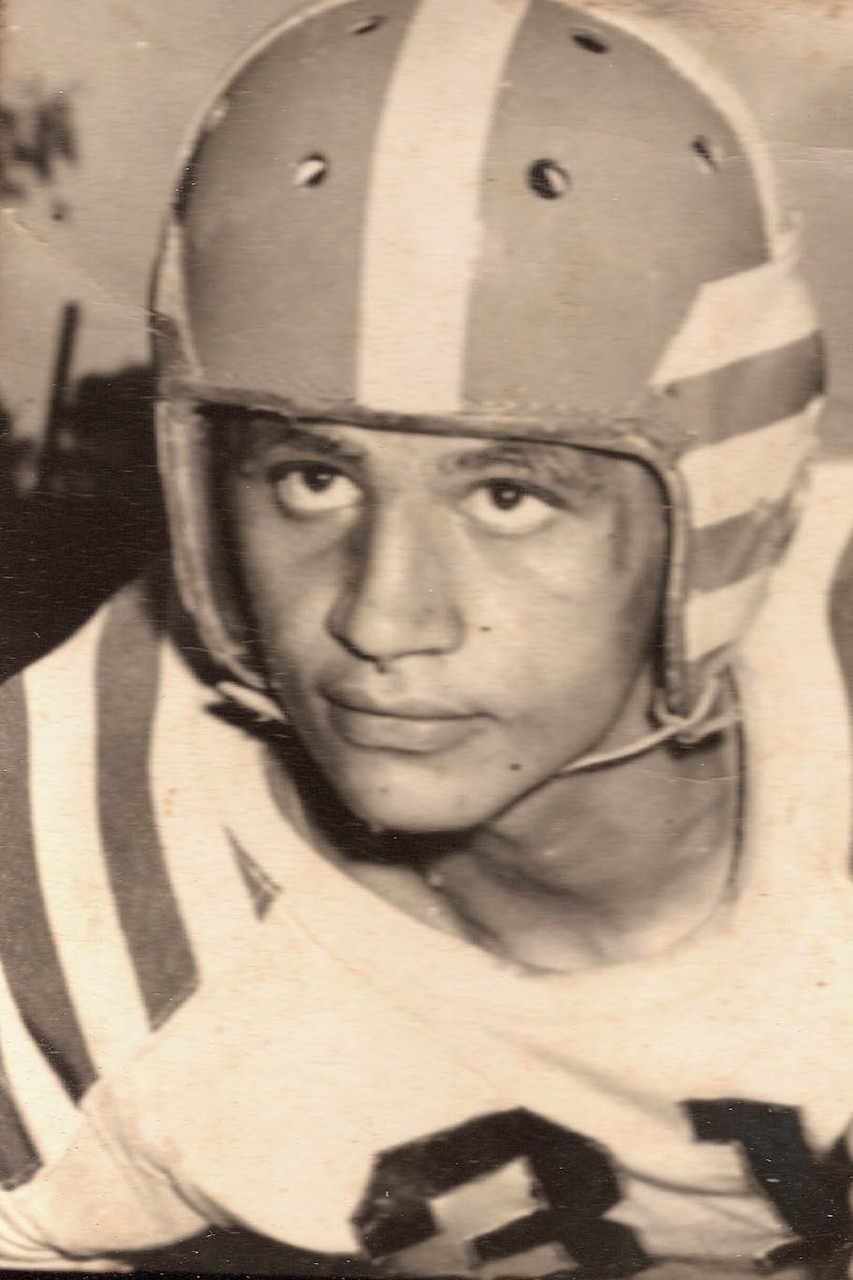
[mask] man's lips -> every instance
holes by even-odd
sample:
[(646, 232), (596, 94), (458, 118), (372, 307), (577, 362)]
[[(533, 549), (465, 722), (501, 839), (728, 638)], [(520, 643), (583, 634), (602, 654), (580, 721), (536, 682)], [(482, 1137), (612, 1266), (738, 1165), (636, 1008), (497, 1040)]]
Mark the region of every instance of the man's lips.
[(445, 750), (457, 745), (474, 732), (483, 718), (480, 714), (455, 708), (431, 699), (412, 696), (377, 698), (362, 689), (334, 688), (324, 691), (332, 727), (348, 743), (359, 747), (426, 754)]
[(471, 718), (474, 713), (467, 708), (456, 706), (438, 699), (411, 695), (392, 695), (378, 696), (360, 685), (339, 683), (322, 688), (321, 692), (330, 703), (343, 709), (380, 716), (419, 720), (447, 720)]

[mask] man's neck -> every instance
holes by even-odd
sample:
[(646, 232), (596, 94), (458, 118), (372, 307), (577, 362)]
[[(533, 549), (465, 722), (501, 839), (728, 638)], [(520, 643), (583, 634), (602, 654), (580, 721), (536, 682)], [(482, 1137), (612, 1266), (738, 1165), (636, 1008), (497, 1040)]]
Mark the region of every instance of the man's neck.
[(455, 911), (465, 927), (481, 944), (515, 961), (534, 968), (568, 971), (650, 955), (688, 936), (702, 926), (726, 898), (731, 884), (738, 824), (738, 765), (734, 741), (725, 739), (684, 754), (668, 747), (611, 768), (554, 779), (496, 820), (470, 834), (465, 844), (434, 859), (426, 876), (429, 884)]
[(654, 954), (698, 931), (727, 899), (732, 884), (739, 820), (740, 768), (736, 735), (731, 733), (685, 752), (668, 745), (614, 766), (552, 779), (495, 819), (463, 835), (426, 839), (402, 835), (371, 837), (342, 812), (340, 823), (330, 817), (335, 803), (315, 773), (298, 781), (293, 766), (273, 769), (272, 783), (279, 802), (317, 848), (346, 872), (407, 913), (473, 942), (511, 961), (533, 969), (573, 972)]

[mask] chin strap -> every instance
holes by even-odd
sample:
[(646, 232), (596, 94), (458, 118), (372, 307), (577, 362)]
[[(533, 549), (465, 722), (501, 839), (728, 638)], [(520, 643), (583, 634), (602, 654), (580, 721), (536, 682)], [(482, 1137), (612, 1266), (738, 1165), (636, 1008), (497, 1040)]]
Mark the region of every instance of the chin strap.
[(723, 691), (720, 684), (723, 674), (721, 669), (710, 673), (706, 686), (693, 711), (687, 716), (678, 716), (669, 711), (661, 700), (655, 699), (654, 716), (661, 727), (624, 746), (582, 756), (560, 769), (555, 776), (566, 776), (631, 759), (644, 754), (668, 740), (686, 747), (695, 746), (704, 739), (731, 727), (740, 720), (740, 710), (732, 698), (728, 698), (726, 708), (713, 715)]
[[(617, 763), (643, 755), (666, 741), (673, 741), (682, 746), (689, 747), (739, 722), (740, 712), (733, 698), (729, 698), (724, 709), (713, 715), (722, 694), (721, 683), (723, 669), (709, 673), (706, 686), (693, 711), (687, 716), (678, 716), (669, 711), (661, 698), (655, 698), (654, 717), (659, 723), (658, 728), (628, 744), (608, 750), (580, 756), (551, 776), (566, 776)], [(262, 723), (288, 724), (286, 716), (272, 696), (232, 681), (219, 681), (215, 689), (223, 699), (237, 704)]]

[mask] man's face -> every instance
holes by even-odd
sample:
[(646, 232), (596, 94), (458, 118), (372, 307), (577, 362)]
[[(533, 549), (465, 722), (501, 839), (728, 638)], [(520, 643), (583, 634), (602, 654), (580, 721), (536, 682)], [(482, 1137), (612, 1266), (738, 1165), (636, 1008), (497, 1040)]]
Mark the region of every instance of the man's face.
[(651, 683), (649, 651), (658, 613), (664, 564), (665, 528), (658, 486), (640, 464), (561, 446), (396, 433), (336, 424), (293, 425), (266, 414), (233, 426), (241, 444), (226, 481), (242, 576), (270, 680), (303, 743), (346, 805), (368, 824), (416, 833), (468, 828), (489, 819), (580, 754), (604, 742), (644, 732)]

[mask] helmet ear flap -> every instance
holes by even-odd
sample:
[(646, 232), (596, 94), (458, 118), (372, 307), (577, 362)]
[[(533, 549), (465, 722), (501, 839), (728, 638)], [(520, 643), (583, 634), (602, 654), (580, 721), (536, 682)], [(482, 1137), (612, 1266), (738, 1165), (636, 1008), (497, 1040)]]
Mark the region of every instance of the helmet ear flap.
[(784, 554), (795, 527), (807, 468), (817, 442), (817, 428), (824, 404), (823, 345), (816, 313), (799, 274), (799, 247), (796, 229), (776, 241), (774, 257), (752, 271), (704, 284), (653, 374), (661, 413), (669, 423), (669, 438), (680, 442), (664, 467), (673, 523), (667, 603), (666, 639), (668, 710), (678, 715), (688, 714), (721, 660), (730, 656), (764, 600), (774, 568)]
[(267, 684), (248, 642), (246, 616), (239, 595), (232, 551), (224, 545), (221, 503), (211, 501), (216, 487), (210, 426), (201, 420), (194, 402), (171, 397), (161, 400), (157, 407), (158, 458), (161, 471), (169, 480), (164, 486), (171, 535), (173, 568), (180, 597), (216, 667), (247, 688), (263, 692)]

